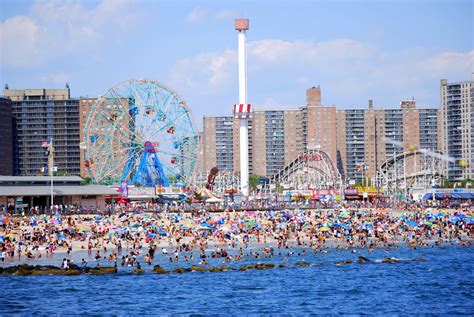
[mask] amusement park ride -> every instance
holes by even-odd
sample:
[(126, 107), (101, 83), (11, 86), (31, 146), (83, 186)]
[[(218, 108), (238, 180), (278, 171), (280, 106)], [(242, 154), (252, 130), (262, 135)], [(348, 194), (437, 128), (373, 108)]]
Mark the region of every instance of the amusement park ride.
[(82, 145), (84, 161), (84, 165), (94, 183), (114, 185), (124, 182), (141, 186), (167, 186), (173, 184), (187, 185), (192, 179), (197, 158), (198, 144), (196, 128), (190, 110), (186, 104), (175, 91), (154, 80), (140, 79), (127, 81), (112, 88), (104, 95), (100, 97), (91, 109), (84, 130), (84, 137)]

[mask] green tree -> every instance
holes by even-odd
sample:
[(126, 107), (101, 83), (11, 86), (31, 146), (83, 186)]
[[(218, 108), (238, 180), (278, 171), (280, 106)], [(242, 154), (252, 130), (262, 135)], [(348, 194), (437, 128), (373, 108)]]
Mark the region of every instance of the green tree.
[(255, 174), (251, 174), (249, 177), (249, 186), (250, 190), (255, 191), (257, 190), (257, 186), (259, 185), (259, 176)]

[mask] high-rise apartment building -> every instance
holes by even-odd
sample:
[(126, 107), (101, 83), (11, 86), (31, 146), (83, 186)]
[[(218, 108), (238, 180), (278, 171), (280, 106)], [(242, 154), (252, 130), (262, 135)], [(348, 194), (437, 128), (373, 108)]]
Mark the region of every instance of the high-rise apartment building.
[[(375, 109), (371, 99), (366, 108), (356, 109), (338, 109), (334, 106), (321, 106), (321, 92), (319, 87), (312, 87), (306, 91), (307, 104), (296, 110), (277, 110), (255, 111), (249, 124), (252, 128), (250, 147), (251, 169), (255, 174), (269, 177), (274, 175), (306, 149), (316, 147), (326, 152), (337, 167), (343, 179), (355, 181), (374, 178), (381, 166), (387, 159), (405, 152), (421, 149), (437, 150), (437, 109), (417, 108), (415, 100), (402, 101), (399, 108), (391, 109)], [(205, 117), (203, 139), (204, 173), (215, 165), (221, 170), (236, 172), (239, 166), (238, 145), (238, 123), (234, 122), (231, 117)], [(416, 168), (417, 162), (411, 160), (406, 163), (407, 171)]]
[[(365, 118), (363, 109), (353, 109), (349, 110), (342, 110), (345, 114), (345, 147), (344, 151), (346, 154), (345, 160), (346, 164), (342, 169), (345, 171), (346, 179), (351, 179), (358, 180), (363, 178), (363, 165), (365, 161), (365, 132), (364, 130)], [(344, 120), (344, 116), (340, 116), (343, 120)]]
[[(249, 152), (250, 172), (263, 176), (271, 176), (280, 170), (298, 155), (302, 140), (301, 133), (301, 115), (299, 110), (279, 110), (277, 111), (255, 111), (252, 118), (249, 122)], [(239, 121), (230, 116), (211, 117), (205, 116), (203, 122), (203, 133), (202, 138), (203, 146), (202, 163), (200, 173), (207, 173), (213, 166), (217, 167), (220, 171), (239, 172)]]
[(10, 99), (2, 97), (0, 97), (0, 151), (2, 158), (0, 161), (0, 175), (9, 176), (13, 175), (13, 140), (12, 117), (12, 103)]
[(470, 178), (474, 178), (474, 74), (471, 81), (449, 83), (446, 79), (441, 80), (440, 91), (441, 98), (440, 119), (440, 123), (438, 139), (441, 151), (451, 159), (447, 165), (447, 173), (449, 178), (454, 180)]
[(80, 171), (79, 128), (79, 100), (70, 98), (70, 90), (68, 86), (64, 89), (32, 89), (16, 90), (5, 88), (3, 92), (4, 96), (12, 100), (12, 114), (14, 122), (13, 153), (14, 175), (36, 175), (41, 173), (41, 168), (47, 165), (48, 158), (45, 154), (45, 149), (41, 144), (52, 139), (55, 151), (54, 162), (58, 172), (73, 175), (78, 175)]

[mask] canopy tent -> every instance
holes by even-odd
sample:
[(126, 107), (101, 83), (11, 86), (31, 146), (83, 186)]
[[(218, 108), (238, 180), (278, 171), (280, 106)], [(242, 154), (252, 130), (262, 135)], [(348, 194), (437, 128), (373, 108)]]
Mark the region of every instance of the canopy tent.
[(213, 197), (209, 198), (205, 201), (208, 203), (218, 203), (224, 201), (221, 199), (216, 197)]

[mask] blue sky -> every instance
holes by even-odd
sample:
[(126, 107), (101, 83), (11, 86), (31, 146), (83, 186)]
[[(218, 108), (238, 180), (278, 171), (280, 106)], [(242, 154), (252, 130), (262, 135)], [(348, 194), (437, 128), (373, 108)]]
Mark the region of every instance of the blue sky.
[(373, 99), (376, 107), (398, 107), (400, 100), (414, 97), (420, 106), (439, 106), (439, 80), (461, 81), (470, 79), (474, 61), (473, 34), (473, 2), (468, 0), (426, 1), (242, 1), (151, 1), (129, 0), (74, 1), (64, 0), (50, 1), (2, 0), (1, 5), (0, 41), (1, 45), (1, 84), (8, 83), (11, 88), (46, 87), (62, 87), (69, 82), (73, 96), (97, 96), (122, 81), (134, 78), (156, 79), (175, 89), (192, 109), (199, 125), (203, 115), (230, 115), (233, 104), (238, 101), (237, 71), (237, 36), (233, 26), (234, 18), (242, 16), (251, 19), (248, 35), (248, 100), (258, 109), (296, 108), (305, 102), (305, 89), (320, 84), (323, 105), (335, 105), (341, 108), (365, 107), (368, 99)]

